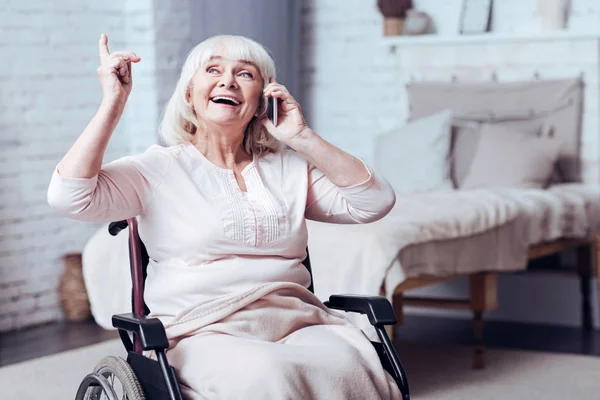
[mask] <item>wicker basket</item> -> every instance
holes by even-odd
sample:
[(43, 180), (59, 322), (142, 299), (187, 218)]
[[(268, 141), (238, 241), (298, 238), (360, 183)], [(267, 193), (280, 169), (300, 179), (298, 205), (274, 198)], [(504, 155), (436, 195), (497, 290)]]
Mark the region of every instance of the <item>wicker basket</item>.
[(64, 271), (61, 278), (59, 286), (59, 299), (64, 313), (67, 320), (72, 321), (84, 321), (90, 319), (92, 316), (88, 297), (84, 282), (82, 268), (82, 258), (81, 254), (68, 254), (63, 257)]

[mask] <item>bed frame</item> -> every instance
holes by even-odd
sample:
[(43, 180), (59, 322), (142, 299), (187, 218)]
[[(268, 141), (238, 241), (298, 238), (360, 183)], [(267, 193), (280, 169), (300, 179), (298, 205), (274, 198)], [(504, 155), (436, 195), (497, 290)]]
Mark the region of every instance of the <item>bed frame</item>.
[[(398, 319), (398, 325), (388, 327), (388, 336), (393, 337), (393, 330), (403, 322), (403, 306), (468, 310), (473, 312), (473, 328), (474, 336), (472, 362), (473, 369), (481, 369), (485, 367), (484, 352), (484, 331), (483, 313), (495, 309), (498, 303), (497, 290), (497, 272), (481, 272), (473, 274), (452, 275), (443, 277), (423, 276), (405, 280), (395, 288), (393, 296), (393, 307)], [(600, 294), (600, 275), (598, 268), (600, 257), (600, 229), (589, 239), (561, 239), (536, 245), (529, 249), (528, 259), (533, 260), (538, 258), (563, 252), (567, 250), (576, 249), (577, 259), (577, 268), (572, 270), (563, 270), (554, 272), (570, 276), (577, 274), (580, 280), (581, 306), (581, 318), (582, 328), (586, 330), (593, 330), (593, 324), (592, 307), (590, 297), (592, 278), (595, 272), (597, 288)], [(410, 296), (404, 293), (410, 290), (461, 277), (469, 277), (470, 296), (466, 299), (428, 298)]]

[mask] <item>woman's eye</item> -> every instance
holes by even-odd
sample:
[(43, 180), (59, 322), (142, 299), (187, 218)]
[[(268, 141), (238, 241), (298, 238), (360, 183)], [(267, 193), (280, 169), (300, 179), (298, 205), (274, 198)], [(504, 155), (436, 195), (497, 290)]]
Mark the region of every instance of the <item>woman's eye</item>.
[(218, 70), (216, 68), (212, 67), (210, 68), (208, 68), (207, 71), (209, 74), (213, 74), (218, 72)]
[(253, 78), (253, 75), (249, 72), (243, 72), (239, 74), (242, 76), (244, 76), (249, 78)]

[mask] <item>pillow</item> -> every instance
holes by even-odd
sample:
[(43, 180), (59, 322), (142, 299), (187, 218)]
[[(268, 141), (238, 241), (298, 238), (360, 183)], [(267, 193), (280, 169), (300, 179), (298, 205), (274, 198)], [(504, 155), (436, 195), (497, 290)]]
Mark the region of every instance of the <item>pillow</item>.
[(451, 181), (449, 160), (451, 136), (452, 111), (448, 109), (413, 121), (404, 126), (395, 129), (390, 133), (376, 137), (375, 150), (375, 164), (377, 168), (385, 177), (398, 194), (438, 190), (452, 190), (453, 186)]
[[(451, 173), (452, 179), (456, 188), (462, 187), (463, 182), (469, 171), (472, 163), (475, 156), (481, 133), (482, 123), (477, 121), (457, 119), (455, 118), (452, 128), (451, 161)], [(501, 122), (494, 122), (493, 125), (532, 136), (547, 135), (549, 130), (547, 125), (547, 121), (536, 119), (525, 119), (523, 120), (509, 120)]]
[(584, 85), (581, 77), (575, 78), (529, 80), (518, 82), (412, 82), (406, 85), (410, 114), (412, 118), (418, 118), (449, 107), (453, 110), (455, 120), (475, 120), (485, 123), (503, 123), (507, 121), (514, 121), (518, 131), (526, 133), (528, 120), (539, 127), (545, 121), (554, 126), (556, 137), (561, 143), (560, 154), (555, 167), (555, 181), (574, 182), (581, 182), (581, 114), (583, 110)]
[(501, 126), (490, 124), (482, 124), (479, 141), (475, 155), (468, 173), (461, 185), (461, 189), (468, 189), (486, 187), (545, 188), (551, 176), (560, 150), (560, 141), (553, 138), (534, 136)]

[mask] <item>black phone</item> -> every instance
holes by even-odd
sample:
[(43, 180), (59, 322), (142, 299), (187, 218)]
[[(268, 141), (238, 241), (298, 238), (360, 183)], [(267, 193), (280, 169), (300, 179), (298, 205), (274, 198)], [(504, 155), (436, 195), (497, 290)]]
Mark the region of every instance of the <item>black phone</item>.
[(278, 112), (278, 102), (277, 98), (273, 97), (267, 97), (267, 115), (268, 117), (272, 122), (274, 126), (277, 126)]

